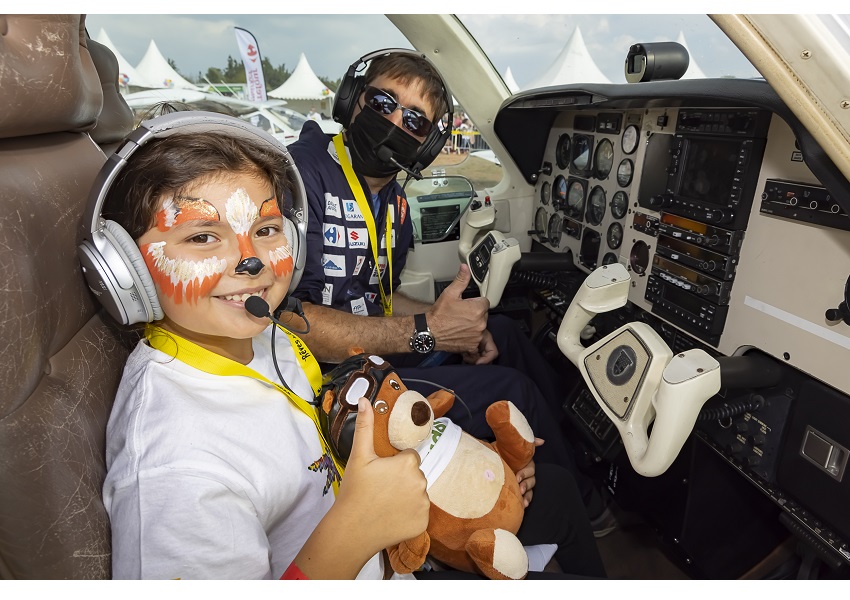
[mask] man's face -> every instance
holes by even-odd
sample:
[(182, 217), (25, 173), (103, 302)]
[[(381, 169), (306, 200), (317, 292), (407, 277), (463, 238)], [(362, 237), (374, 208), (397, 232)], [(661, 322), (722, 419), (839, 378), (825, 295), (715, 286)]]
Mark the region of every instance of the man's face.
[[(426, 136), (415, 135), (403, 127), (401, 107), (410, 108), (426, 116), (430, 122), (435, 118), (435, 107), (425, 96), (422, 79), (414, 79), (405, 85), (397, 79), (388, 77), (381, 74), (368, 84), (390, 94), (399, 104), (399, 108), (388, 115), (382, 115), (398, 127), (415, 138), (421, 143), (425, 140)], [(362, 110), (372, 110), (364, 106), (364, 94), (361, 94), (360, 102), (355, 106), (352, 118), (352, 123)]]
[(183, 196), (163, 198), (156, 216), (156, 224), (137, 241), (154, 282), (158, 297), (165, 315), (164, 321), (191, 339), (192, 334), (239, 339), (251, 338), (267, 328), (268, 320), (255, 318), (245, 310), (244, 301), (251, 295), (261, 296), (272, 307), (278, 306), (288, 290), (293, 270), (291, 243), (284, 233), (283, 220), (271, 185), (264, 179), (249, 173), (231, 173), (215, 179), (203, 178), (190, 185)]

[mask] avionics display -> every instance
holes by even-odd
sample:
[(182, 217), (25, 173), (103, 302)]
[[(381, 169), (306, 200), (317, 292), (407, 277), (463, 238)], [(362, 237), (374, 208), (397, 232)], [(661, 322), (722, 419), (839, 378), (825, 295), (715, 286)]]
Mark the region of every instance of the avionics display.
[(684, 162), (678, 187), (678, 194), (682, 199), (691, 200), (722, 206), (726, 206), (735, 186), (740, 180), (735, 178), (741, 145), (738, 139), (710, 139), (690, 138), (685, 140), (684, 149)]
[(642, 196), (639, 200), (642, 206), (679, 215), (704, 223), (721, 225), (732, 230), (745, 230), (764, 150), (766, 130), (769, 123), (769, 114), (757, 111), (689, 111), (682, 110), (679, 115), (677, 131), (669, 148), (669, 156), (665, 172), (667, 176), (666, 190), (649, 197)]

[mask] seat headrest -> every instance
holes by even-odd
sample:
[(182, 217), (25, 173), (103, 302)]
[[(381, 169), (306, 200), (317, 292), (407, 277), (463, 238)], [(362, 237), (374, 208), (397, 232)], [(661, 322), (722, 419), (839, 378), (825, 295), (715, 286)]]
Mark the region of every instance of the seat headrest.
[(99, 77), (86, 45), (85, 15), (8, 15), (0, 15), (0, 30), (4, 33), (0, 38), (0, 107), (0, 139), (65, 131), (87, 131), (94, 126), (103, 104), (103, 96)]
[(134, 120), (133, 111), (127, 104), (119, 89), (119, 66), (117, 58), (108, 47), (92, 39), (87, 39), (87, 46), (99, 76), (103, 95), (103, 107), (97, 119), (97, 123), (94, 129), (89, 132), (93, 140), (100, 145), (118, 143), (133, 130)]

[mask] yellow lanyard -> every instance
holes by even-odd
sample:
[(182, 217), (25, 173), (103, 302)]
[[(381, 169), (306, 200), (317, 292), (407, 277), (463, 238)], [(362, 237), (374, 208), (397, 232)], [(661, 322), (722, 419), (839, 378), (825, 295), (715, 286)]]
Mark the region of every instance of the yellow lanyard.
[[(146, 325), (145, 336), (150, 346), (203, 372), (223, 376), (242, 376), (254, 379), (274, 387), (286, 396), (298, 409), (312, 420), (316, 427), (324, 454), (331, 457), (339, 477), (330, 477), (335, 495), (337, 493), (340, 479), (344, 469), (332, 451), (330, 446), (323, 436), (319, 420), (317, 409), (285, 387), (268, 379), (256, 371), (242, 364), (208, 350), (174, 333), (153, 325)], [(292, 333), (283, 328), (279, 328), (288, 336), (295, 352), (304, 367), (310, 385), (317, 396), (321, 388), (321, 372), (318, 363), (302, 340)]]
[(342, 134), (338, 133), (333, 139), (334, 146), (341, 166), (360, 210), (366, 223), (370, 242), (377, 272), (380, 295), (385, 316), (392, 316), (392, 256), (391, 237), (392, 223), (389, 205), (386, 209), (386, 226), (385, 239), (387, 250), (387, 266), (389, 270), (390, 284), (389, 296), (387, 296), (382, 283), (383, 279), (378, 260), (379, 248), (376, 231), (376, 227), (371, 207), (367, 201), (361, 185), (354, 172), (343, 143)]

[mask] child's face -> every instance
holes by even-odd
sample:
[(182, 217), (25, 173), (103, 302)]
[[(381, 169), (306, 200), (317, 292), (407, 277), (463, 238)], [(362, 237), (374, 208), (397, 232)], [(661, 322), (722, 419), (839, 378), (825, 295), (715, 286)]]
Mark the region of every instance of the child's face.
[(177, 326), (184, 335), (212, 336), (236, 339), (252, 338), (268, 326), (269, 320), (256, 318), (245, 310), (244, 301), (250, 295), (259, 295), (274, 310), (286, 295), (292, 275), (293, 263), (291, 244), (284, 233), (283, 221), (273, 189), (266, 180), (250, 173), (230, 173), (214, 179), (202, 178), (193, 183), (181, 197), (163, 197), (156, 215), (156, 224), (137, 241), (155, 284), (166, 322)]

